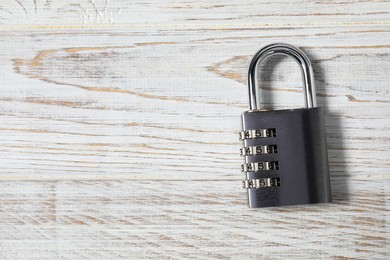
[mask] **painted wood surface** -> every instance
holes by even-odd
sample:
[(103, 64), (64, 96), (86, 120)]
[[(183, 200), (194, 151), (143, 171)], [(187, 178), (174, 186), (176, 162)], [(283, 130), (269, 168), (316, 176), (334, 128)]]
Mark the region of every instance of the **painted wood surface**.
[[(76, 259), (145, 258), (184, 259), (314, 259), (388, 259), (390, 255), (389, 201), (390, 115), (389, 81), (390, 61), (390, 1), (384, 1), (155, 1), (27, 1), (16, 0), (0, 2), (0, 86), (0, 259)], [(240, 128), (240, 114), (247, 109), (246, 73), (249, 60), (260, 47), (273, 42), (286, 42), (302, 48), (313, 62), (318, 103), (325, 108), (327, 136), (334, 204), (248, 210), (246, 196), (241, 184), (238, 132)], [(303, 105), (300, 70), (292, 60), (274, 57), (261, 68), (266, 72), (260, 83), (264, 107), (276, 109), (298, 107)]]

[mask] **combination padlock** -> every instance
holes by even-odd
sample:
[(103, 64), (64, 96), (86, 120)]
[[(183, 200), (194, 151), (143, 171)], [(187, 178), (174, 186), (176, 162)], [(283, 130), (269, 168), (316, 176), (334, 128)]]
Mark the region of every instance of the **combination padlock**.
[[(319, 203), (331, 202), (331, 193), (323, 112), (321, 108), (316, 106), (315, 90), (312, 67), (309, 59), (301, 50), (291, 45), (278, 43), (269, 45), (261, 49), (254, 57), (249, 65), (248, 79), (250, 110), (242, 113), (242, 126), (243, 130), (240, 134), (240, 139), (243, 143), (241, 154), (244, 158), (244, 162), (241, 167), (247, 179), (243, 181), (243, 187), (248, 190), (249, 208), (289, 205)], [(293, 58), (300, 66), (304, 83), (304, 92), (306, 108), (291, 109), (267, 111), (260, 109), (260, 98), (258, 84), (258, 75), (257, 71), (260, 64), (270, 57), (279, 54), (286, 55)]]

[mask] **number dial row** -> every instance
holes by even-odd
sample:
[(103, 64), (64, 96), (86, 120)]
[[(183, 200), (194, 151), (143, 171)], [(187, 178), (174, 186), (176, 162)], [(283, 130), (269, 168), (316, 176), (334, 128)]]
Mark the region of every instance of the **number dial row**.
[(263, 129), (249, 130), (241, 131), (239, 134), (239, 140), (250, 139), (257, 138), (276, 137), (276, 129), (272, 128), (268, 129)]
[(259, 162), (242, 164), (241, 167), (241, 171), (244, 172), (256, 172), (262, 170), (278, 170), (279, 168), (279, 162), (277, 161), (273, 161), (269, 162)]
[(251, 155), (268, 154), (272, 154), (277, 153), (277, 146), (275, 145), (265, 145), (261, 146), (258, 146), (244, 147), (240, 149), (240, 155), (242, 156)]
[(280, 186), (281, 181), (280, 178), (259, 178), (261, 179), (256, 179), (244, 180), (243, 183), (243, 188), (249, 189), (252, 188), (258, 188), (271, 187), (275, 187)]

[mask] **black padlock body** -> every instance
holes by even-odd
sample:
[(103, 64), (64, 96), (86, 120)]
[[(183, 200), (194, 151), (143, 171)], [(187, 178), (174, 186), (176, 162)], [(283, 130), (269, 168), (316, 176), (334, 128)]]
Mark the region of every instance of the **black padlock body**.
[(243, 130), (268, 129), (275, 129), (275, 137), (250, 138), (243, 140), (244, 147), (271, 145), (276, 145), (277, 149), (276, 153), (267, 154), (249, 155), (245, 155), (245, 163), (266, 162), (278, 161), (278, 169), (274, 170), (261, 170), (246, 173), (248, 180), (266, 178), (280, 178), (280, 186), (274, 187), (248, 188), (249, 204), (250, 208), (290, 205), (331, 202), (331, 194), (326, 141), (323, 112), (320, 107), (315, 107), (309, 108), (286, 110), (265, 111), (255, 110), (242, 113), (242, 122)]

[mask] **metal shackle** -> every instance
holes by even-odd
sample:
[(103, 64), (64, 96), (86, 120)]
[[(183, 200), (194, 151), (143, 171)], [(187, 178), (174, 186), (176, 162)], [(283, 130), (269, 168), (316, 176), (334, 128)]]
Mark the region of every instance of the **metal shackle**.
[(304, 85), (303, 84), (304, 90), (305, 102), (306, 108), (311, 108), (317, 106), (316, 100), (315, 87), (312, 67), (310, 61), (306, 55), (303, 51), (291, 45), (282, 43), (274, 43), (266, 46), (256, 53), (251, 62), (249, 68), (248, 74), (248, 78), (249, 98), (250, 110), (260, 110), (260, 95), (258, 95), (259, 88), (258, 83), (258, 75), (257, 71), (259, 66), (268, 58), (274, 55), (285, 55), (294, 59), (300, 66)]

